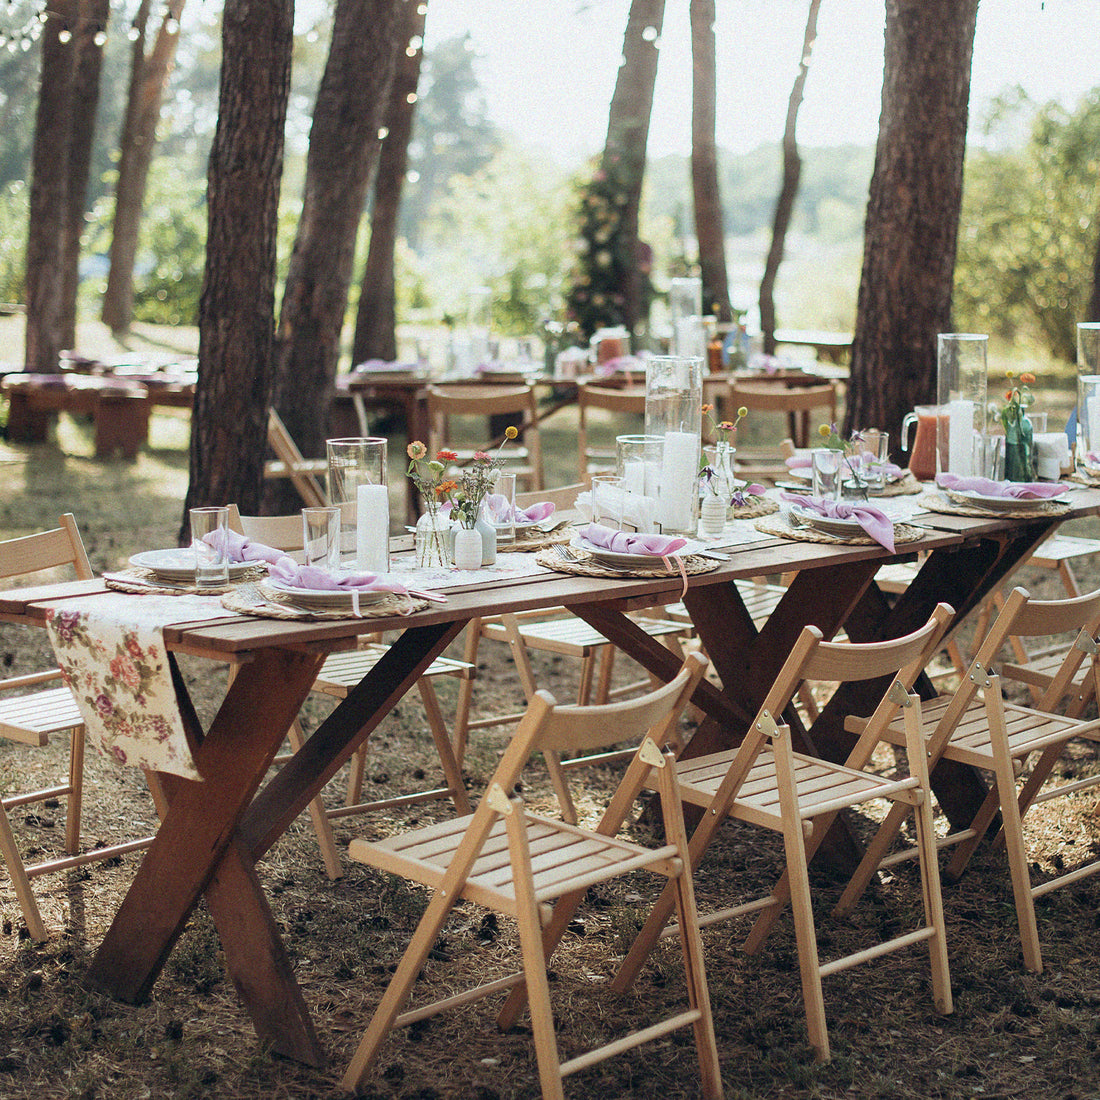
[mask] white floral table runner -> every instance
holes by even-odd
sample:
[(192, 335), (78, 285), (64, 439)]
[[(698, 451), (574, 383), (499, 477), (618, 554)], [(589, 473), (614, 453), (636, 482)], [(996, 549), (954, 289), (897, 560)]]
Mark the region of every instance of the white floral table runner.
[(495, 563), (475, 570), (460, 570), (452, 566), (430, 567), (418, 567), (410, 560), (397, 559), (389, 576), (409, 586), (436, 590), (477, 585), (536, 576), (540, 574), (552, 575), (547, 569), (537, 563), (535, 553), (516, 552), (504, 554), (499, 554)]
[(217, 597), (186, 595), (140, 595), (110, 593), (58, 602), (47, 612), (47, 628), (61, 672), (84, 718), (88, 737), (99, 749), (121, 763), (200, 780), (184, 731), (163, 637), (163, 625), (238, 617), (220, 607)]

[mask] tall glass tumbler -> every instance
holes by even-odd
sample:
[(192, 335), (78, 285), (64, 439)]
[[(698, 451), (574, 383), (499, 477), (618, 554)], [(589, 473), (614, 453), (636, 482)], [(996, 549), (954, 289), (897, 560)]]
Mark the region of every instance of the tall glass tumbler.
[(1094, 473), (1100, 466), (1100, 322), (1086, 322), (1077, 324), (1077, 425), (1076, 464), (1079, 469), (1087, 468)]
[[(388, 495), (373, 487), (387, 487), (387, 439), (379, 437), (348, 437), (326, 440), (327, 464), (327, 488), (330, 504), (341, 508), (341, 528), (339, 544), (339, 566), (350, 568), (356, 566), (378, 572), (385, 571), (388, 565), (384, 552), (388, 545), (389, 514)], [(360, 518), (363, 524), (365, 554), (372, 560), (358, 562)]]
[(192, 541), (191, 546), (195, 555), (196, 577), (196, 586), (199, 590), (220, 588), (228, 583), (228, 506), (192, 507), (189, 514)]
[(941, 462), (941, 470), (970, 477), (973, 473), (974, 435), (985, 435), (988, 389), (987, 356), (988, 335), (957, 333), (940, 333), (937, 339), (937, 402), (942, 411), (938, 421), (937, 449)]
[(645, 434), (663, 439), (659, 485), (657, 519), (663, 533), (695, 537), (699, 502), (697, 479), (700, 466), (703, 358), (670, 356), (649, 358), (646, 369)]

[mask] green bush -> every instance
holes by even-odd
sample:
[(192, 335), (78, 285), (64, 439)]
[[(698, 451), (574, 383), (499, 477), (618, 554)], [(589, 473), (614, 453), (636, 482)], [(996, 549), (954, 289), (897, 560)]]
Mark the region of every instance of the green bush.
[(11, 303), (23, 302), (25, 294), (25, 267), (28, 221), (29, 190), (23, 181), (13, 181), (0, 189), (0, 302)]

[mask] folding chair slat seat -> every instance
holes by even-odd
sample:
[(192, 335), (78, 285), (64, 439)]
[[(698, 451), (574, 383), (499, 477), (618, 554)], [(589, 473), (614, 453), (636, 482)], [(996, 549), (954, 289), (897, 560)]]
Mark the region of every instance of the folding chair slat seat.
[[(753, 899), (717, 913), (700, 916), (703, 925), (738, 914), (759, 912), (746, 946), (750, 954), (758, 950), (788, 901), (792, 905), (809, 1037), (819, 1060), (830, 1058), (821, 980), (825, 976), (921, 941), (927, 942), (935, 1008), (943, 1014), (953, 1010), (927, 772), (918, 741), (922, 705), (912, 689), (917, 677), (940, 643), (953, 612), (941, 604), (925, 627), (901, 639), (869, 645), (824, 642), (818, 629), (806, 626), (738, 748), (677, 762), (676, 773), (684, 798), (705, 810), (690, 843), (693, 867), (698, 867), (715, 832), (728, 817), (782, 834), (787, 869), (768, 897)], [(924, 923), (915, 930), (825, 964), (819, 961), (807, 867), (838, 812), (884, 798), (915, 819), (920, 855)], [(889, 677), (890, 684), (844, 766), (792, 751), (789, 727), (776, 723), (806, 679), (843, 683)], [(864, 769), (882, 731), (899, 713), (904, 715), (911, 769), (905, 777), (886, 779)], [(623, 990), (631, 985), (658, 939), (677, 930), (665, 928), (672, 909), (667, 887), (628, 953), (612, 988)]]
[[(60, 670), (47, 671), (0, 680), (0, 737), (28, 746), (46, 747), (54, 735), (66, 734), (69, 741), (69, 769), (66, 781), (33, 791), (12, 793), (0, 801), (0, 853), (7, 868), (31, 937), (41, 942), (47, 938), (46, 929), (29, 881), (38, 876), (102, 860), (109, 859), (149, 846), (153, 837), (144, 837), (80, 852), (80, 832), (83, 794), (84, 721), (68, 687), (36, 687), (60, 680)], [(0, 543), (0, 579), (21, 578), (65, 566), (70, 567), (79, 580), (91, 579), (93, 575), (73, 514), (64, 514), (59, 528)], [(15, 807), (65, 797), (65, 856), (25, 864), (18, 850), (6, 811)], [(12, 690), (26, 693), (8, 695)]]
[[(930, 770), (943, 758), (992, 772), (994, 781), (986, 799), (972, 821), (942, 842), (958, 845), (947, 870), (953, 877), (961, 874), (1000, 812), (1002, 824), (997, 837), (1006, 845), (1025, 965), (1028, 969), (1041, 972), (1042, 962), (1033, 897), (1100, 870), (1100, 860), (1032, 887), (1022, 820), (1033, 803), (1100, 784), (1100, 774), (1043, 790), (1058, 760), (1072, 740), (1100, 741), (1100, 720), (1086, 722), (1058, 710), (1081, 676), (1095, 683), (1099, 668), (1100, 592), (1059, 601), (1033, 601), (1024, 588), (1013, 589), (979, 646), (967, 675), (953, 695), (942, 695), (924, 704), (922, 738), (926, 745)], [(1048, 637), (1077, 630), (1079, 641), (1070, 645), (1039, 700), (1028, 707), (1005, 701), (1000, 678), (989, 669), (1011, 637)], [(898, 831), (897, 815), (890, 815), (883, 823), (836, 908), (845, 913), (870, 881)], [(903, 743), (901, 729), (895, 721), (882, 730), (882, 739), (895, 745)], [(864, 727), (858, 719), (845, 723), (855, 733)], [(892, 863), (909, 853), (885, 857)]]
[[(505, 752), (477, 810), (470, 815), (379, 841), (353, 840), (348, 851), (353, 859), (428, 886), (434, 893), (342, 1081), (345, 1089), (360, 1091), (390, 1030), (501, 991), (512, 990), (498, 1018), (499, 1027), (508, 1028), (528, 1003), (543, 1097), (561, 1100), (565, 1076), (682, 1026), (692, 1026), (701, 1074), (701, 1096), (719, 1099), (722, 1091), (679, 793), (675, 784), (672, 754), (665, 747), (669, 734), (701, 676), (706, 662), (693, 654), (673, 681), (638, 699), (594, 707), (558, 707), (546, 692), (537, 693)], [(683, 928), (683, 959), (688, 989), (688, 1010), (564, 1062), (560, 1058), (547, 974), (550, 959), (587, 888), (644, 868), (670, 879)], [(522, 799), (509, 795), (530, 755), (536, 751), (589, 751), (618, 738), (621, 726), (649, 730), (595, 831), (526, 812)], [(517, 919), (522, 960), (522, 972), (402, 1013), (444, 921), (460, 898)], [(651, 772), (657, 772), (667, 843), (653, 850), (616, 835)]]

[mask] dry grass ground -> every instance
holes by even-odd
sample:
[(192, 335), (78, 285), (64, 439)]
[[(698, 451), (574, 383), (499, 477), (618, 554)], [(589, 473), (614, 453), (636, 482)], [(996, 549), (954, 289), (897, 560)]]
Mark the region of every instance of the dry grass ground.
[[(308, 823), (302, 819), (259, 867), (332, 1068), (311, 1071), (262, 1050), (228, 980), (212, 923), (201, 904), (145, 1005), (128, 1006), (84, 989), (82, 977), (140, 857), (37, 880), (37, 891), (51, 939), (43, 946), (28, 940), (7, 878), (0, 878), (0, 1095), (8, 1100), (68, 1098), (211, 1097), (246, 1100), (338, 1096), (340, 1075), (425, 903), (425, 895), (352, 863), (336, 884), (325, 878)], [(833, 977), (824, 987), (834, 1061), (816, 1066), (807, 1047), (792, 929), (785, 919), (756, 958), (741, 953), (745, 924), (717, 925), (704, 936), (727, 1097), (791, 1098), (1094, 1098), (1100, 1096), (1100, 987), (1096, 945), (1100, 929), (1100, 885), (1095, 878), (1050, 895), (1037, 904), (1047, 970), (1040, 976), (1024, 972), (1003, 854), (983, 851), (961, 883), (944, 885), (956, 1012), (943, 1018), (932, 1012), (926, 960), (918, 948)], [(64, 509), (76, 512), (95, 568), (118, 567), (134, 549), (172, 544), (186, 482), (186, 425), (178, 416), (156, 417), (153, 447), (132, 464), (92, 462), (88, 426), (63, 419), (59, 444), (11, 449), (15, 459), (0, 466), (0, 539), (46, 526)], [(654, 890), (641, 878), (592, 897), (552, 963), (563, 1053), (572, 1054), (680, 991), (677, 951), (667, 944), (647, 966), (634, 992), (620, 998), (588, 983), (611, 976)], [(537, 1074), (528, 1033), (497, 1034), (490, 1005), (483, 1003), (398, 1034), (387, 1046), (369, 1095), (380, 1098), (516, 1098), (537, 1096)], [(690, 1036), (679, 1034), (586, 1072), (570, 1084), (570, 1095), (686, 1100), (698, 1094)], [(920, 904), (916, 869), (902, 865), (873, 888), (849, 921), (834, 923), (828, 912), (842, 885), (826, 872), (815, 872), (820, 946), (826, 958), (910, 925)], [(505, 972), (516, 956), (514, 936), (466, 905), (452, 916), (424, 981), (438, 991)], [(748, 828), (728, 828), (697, 876), (701, 908), (765, 891), (777, 873), (779, 850), (773, 839)], [(138, 773), (89, 757), (85, 844), (108, 842), (152, 828), (153, 814)], [(403, 702), (373, 740), (368, 782), (377, 792), (398, 791), (434, 778), (437, 770), (418, 702)], [(1032, 857), (1038, 877), (1096, 855), (1100, 834), (1094, 794), (1043, 808), (1031, 816)], [(0, 790), (29, 785), (62, 767), (60, 750), (29, 751), (0, 742)], [(50, 659), (44, 633), (0, 626), (0, 662), (8, 673), (40, 667)], [(520, 701), (503, 649), (485, 647), (476, 698), (486, 708)], [(13, 814), (23, 850), (57, 851), (62, 809)], [(447, 812), (443, 803), (398, 815), (337, 822), (340, 846), (355, 832), (380, 835)], [(210, 715), (224, 689), (224, 670), (195, 660), (185, 670), (202, 713)], [(465, 771), (471, 793), (483, 789), (504, 734), (475, 737)], [(591, 817), (616, 781), (614, 769), (593, 769), (576, 779), (581, 809)], [(565, 662), (544, 660), (538, 674), (562, 699), (571, 696), (575, 673)], [(550, 805), (545, 772), (535, 764), (523, 792), (536, 805)], [(1083, 753), (1065, 769), (1072, 774), (1096, 772), (1096, 753)], [(312, 724), (326, 711), (319, 702), (308, 709)], [(566, 426), (554, 450), (569, 452)], [(326, 795), (339, 802), (339, 779)], [(445, 710), (454, 697), (443, 684)]]

